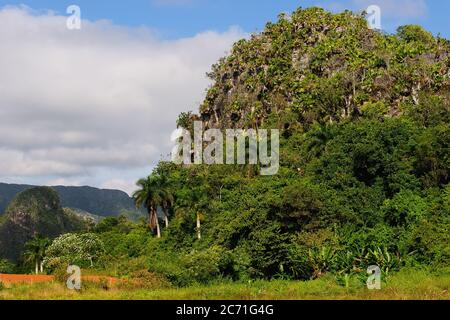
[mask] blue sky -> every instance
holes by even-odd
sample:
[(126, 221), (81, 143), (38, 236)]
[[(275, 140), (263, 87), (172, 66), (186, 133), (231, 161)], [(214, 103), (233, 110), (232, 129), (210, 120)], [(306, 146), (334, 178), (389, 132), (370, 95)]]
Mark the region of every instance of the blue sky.
[[(386, 8), (383, 14), (383, 28), (392, 33), (398, 25), (410, 23), (419, 23), (435, 34), (439, 33), (450, 39), (450, 25), (448, 21), (448, 15), (450, 11), (450, 1), (442, 0), (372, 0), (368, 1), (358, 0), (329, 1), (325, 0), (191, 0), (130, 0), (126, 1), (114, 0), (25, 0), (13, 1), (0, 0), (0, 6), (24, 4), (36, 10), (52, 10), (59, 14), (64, 14), (68, 5), (75, 4), (80, 6), (82, 10), (82, 18), (94, 21), (101, 19), (111, 20), (115, 24), (129, 26), (144, 26), (154, 29), (162, 38), (169, 39), (191, 36), (206, 30), (225, 31), (231, 26), (238, 26), (247, 32), (254, 32), (262, 29), (266, 22), (275, 20), (279, 12), (290, 12), (299, 6), (306, 7), (318, 5), (336, 11), (346, 8), (354, 10), (359, 10), (366, 8), (368, 4), (379, 4), (382, 9)], [(396, 2), (394, 7), (389, 2)]]
[[(66, 0), (0, 1), (0, 182), (46, 185), (84, 185), (132, 192), (138, 179), (149, 174), (159, 159), (165, 159), (173, 146), (170, 137), (180, 112), (197, 111), (210, 83), (206, 76), (212, 65), (229, 51), (233, 43), (253, 32), (261, 31), (267, 21), (274, 21), (280, 12), (291, 12), (300, 6), (305, 7), (321, 4), (332, 11), (352, 10), (361, 11), (374, 3), (381, 8), (381, 25), (386, 32), (393, 32), (400, 25), (413, 23), (422, 25), (434, 33), (450, 38), (450, 30), (447, 16), (450, 11), (450, 1), (436, 0), (348, 0), (342, 1), (312, 0), (304, 1), (282, 0)], [(82, 28), (78, 30), (68, 30), (66, 8), (74, 3), (81, 8)]]

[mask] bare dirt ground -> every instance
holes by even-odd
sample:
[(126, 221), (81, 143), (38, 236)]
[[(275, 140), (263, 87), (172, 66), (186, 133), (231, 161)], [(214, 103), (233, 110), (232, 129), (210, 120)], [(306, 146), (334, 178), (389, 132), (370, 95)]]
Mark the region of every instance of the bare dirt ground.
[(29, 275), (9, 274), (0, 274), (0, 282), (16, 284), (17, 283), (25, 283), (29, 284), (41, 282), (50, 282), (54, 280), (54, 276), (42, 275)]

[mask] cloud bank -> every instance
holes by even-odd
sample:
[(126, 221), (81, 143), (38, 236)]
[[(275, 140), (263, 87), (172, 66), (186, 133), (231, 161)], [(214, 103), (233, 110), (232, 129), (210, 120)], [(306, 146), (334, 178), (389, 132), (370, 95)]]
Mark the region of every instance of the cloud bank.
[(170, 151), (170, 134), (181, 111), (196, 110), (210, 81), (204, 76), (212, 64), (222, 57), (235, 41), (246, 35), (235, 27), (224, 33), (205, 32), (190, 38), (168, 41), (158, 39), (149, 29), (143, 28), (134, 29), (117, 26), (107, 21), (83, 21), (81, 30), (67, 30), (65, 16), (58, 16), (52, 13), (38, 14), (26, 7), (6, 7), (0, 11), (0, 181), (17, 182), (87, 184), (112, 188), (117, 187), (132, 191), (134, 180), (148, 173), (149, 168)]

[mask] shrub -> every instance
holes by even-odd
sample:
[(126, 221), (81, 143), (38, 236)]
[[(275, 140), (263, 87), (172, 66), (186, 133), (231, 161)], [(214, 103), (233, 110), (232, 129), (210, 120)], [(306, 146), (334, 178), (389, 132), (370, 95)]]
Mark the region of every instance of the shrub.
[(297, 279), (306, 280), (311, 278), (313, 274), (313, 269), (311, 265), (308, 260), (308, 249), (300, 244), (294, 243), (288, 247), (288, 254), (287, 258), (288, 262), (284, 269), (293, 279)]
[(336, 251), (334, 248), (327, 246), (322, 246), (324, 247), (315, 248), (308, 250), (308, 262), (313, 270), (313, 277), (316, 278), (321, 277), (325, 273), (331, 270), (335, 264), (336, 260)]
[(142, 270), (147, 269), (147, 261), (146, 263), (147, 258), (143, 256), (137, 258), (127, 259), (127, 258), (119, 260), (117, 267), (117, 272), (119, 276), (127, 276), (135, 272)]
[(433, 35), (429, 32), (424, 29), (420, 26), (416, 25), (405, 25), (407, 26), (402, 26), (397, 29), (397, 33), (400, 38), (408, 42), (420, 42), (424, 44), (431, 44), (435, 41)]
[(13, 274), (15, 270), (15, 265), (11, 262), (8, 260), (4, 259), (0, 259), (0, 273), (11, 274)]
[(52, 266), (53, 270), (52, 274), (54, 277), (55, 281), (62, 283), (65, 285), (70, 275), (70, 274), (67, 273), (67, 270), (68, 264), (62, 263), (64, 262), (58, 261), (57, 264), (55, 260), (54, 262), (56, 263), (53, 265)]
[(206, 283), (221, 275), (221, 266), (223, 266), (223, 260), (225, 256), (225, 250), (218, 246), (213, 246), (205, 250), (199, 251), (195, 250), (190, 253), (186, 255), (182, 258), (182, 265), (185, 269), (185, 275), (187, 278), (200, 283)]
[(129, 279), (120, 284), (122, 287), (129, 288), (131, 287), (135, 289), (154, 289), (167, 288), (171, 286), (168, 280), (163, 276), (156, 273), (150, 272), (147, 270), (141, 270), (132, 273)]

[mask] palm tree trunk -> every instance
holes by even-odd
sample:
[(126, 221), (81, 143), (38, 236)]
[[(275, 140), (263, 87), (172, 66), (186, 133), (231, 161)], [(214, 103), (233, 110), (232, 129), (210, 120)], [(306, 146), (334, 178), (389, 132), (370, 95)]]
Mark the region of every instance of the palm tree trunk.
[(39, 264), (37, 260), (35, 262), (35, 273), (36, 275), (39, 274)]
[(197, 236), (198, 240), (201, 240), (201, 227), (200, 216), (197, 212), (197, 219), (196, 223), (197, 229), (196, 227), (197, 231)]
[(153, 209), (148, 209), (148, 224), (149, 228), (153, 231), (154, 230), (153, 221)]
[(44, 273), (43, 262), (42, 260), (40, 263), (40, 273)]
[(166, 207), (164, 205), (163, 208), (165, 223), (165, 227), (168, 228), (169, 224), (168, 214), (167, 210), (168, 211)]
[(159, 221), (156, 210), (155, 212), (156, 220), (157, 237), (157, 238), (161, 238), (161, 233), (160, 228)]

